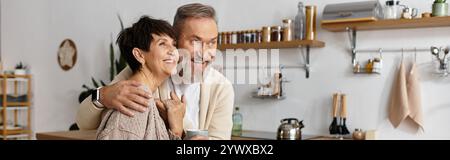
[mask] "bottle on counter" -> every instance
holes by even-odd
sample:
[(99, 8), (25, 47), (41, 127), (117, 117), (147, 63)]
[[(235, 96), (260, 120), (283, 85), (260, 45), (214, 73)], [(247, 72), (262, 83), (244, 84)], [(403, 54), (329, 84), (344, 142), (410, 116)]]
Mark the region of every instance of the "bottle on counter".
[(232, 130), (232, 136), (241, 136), (242, 134), (242, 125), (243, 117), (241, 113), (239, 111), (239, 106), (237, 106), (236, 105), (235, 110), (232, 116), (233, 123)]
[(305, 15), (303, 2), (299, 2), (298, 5), (298, 12), (295, 18), (294, 23), (294, 39), (299, 40), (303, 40), (305, 36)]

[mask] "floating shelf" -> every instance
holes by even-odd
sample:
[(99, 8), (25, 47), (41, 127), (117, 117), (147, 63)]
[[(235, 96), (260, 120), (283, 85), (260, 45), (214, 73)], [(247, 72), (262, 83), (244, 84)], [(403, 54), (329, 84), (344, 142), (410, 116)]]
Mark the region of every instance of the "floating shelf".
[(298, 48), (305, 47), (306, 49), (306, 63), (305, 67), (306, 71), (306, 78), (309, 78), (310, 70), (310, 48), (321, 48), (325, 47), (325, 43), (321, 41), (311, 40), (294, 40), (292, 41), (271, 42), (255, 43), (233, 44), (225, 44), (219, 45), (217, 49), (223, 51), (227, 49), (245, 49), (243, 50), (250, 49), (272, 49), (293, 48)]
[(322, 24), (322, 28), (334, 32), (342, 32), (347, 31), (347, 28), (349, 28), (360, 31), (365, 30), (372, 30), (395, 29), (401, 29), (420, 28), (441, 27), (450, 26), (450, 16), (445, 17), (433, 17), (425, 18), (407, 19), (385, 20), (381, 20), (365, 22), (358, 22), (338, 23)]
[(258, 95), (257, 92), (253, 92), (252, 94), (252, 98), (263, 99), (273, 99), (282, 100), (286, 99), (286, 96), (284, 95), (279, 95), (281, 96), (275, 95), (277, 96), (265, 95)]
[(222, 50), (231, 49), (272, 49), (291, 48), (295, 48), (304, 47), (308, 46), (312, 48), (321, 48), (325, 47), (325, 43), (321, 41), (309, 40), (295, 40), (293, 41), (289, 41), (283, 42), (285, 41), (277, 42), (271, 42), (255, 43), (235, 44), (223, 44), (218, 46), (218, 49), (224, 51)]

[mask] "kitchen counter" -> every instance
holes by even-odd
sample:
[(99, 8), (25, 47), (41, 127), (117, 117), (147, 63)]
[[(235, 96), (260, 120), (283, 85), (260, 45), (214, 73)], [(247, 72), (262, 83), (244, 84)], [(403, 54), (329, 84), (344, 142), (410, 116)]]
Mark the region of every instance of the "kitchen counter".
[(53, 132), (37, 133), (36, 135), (36, 139), (39, 140), (95, 140), (96, 138), (96, 130), (89, 130), (85, 131), (69, 131)]
[[(53, 132), (37, 133), (35, 137), (39, 140), (95, 140), (96, 138), (96, 130), (89, 130), (85, 131), (69, 131)], [(276, 133), (274, 132), (252, 131), (243, 131), (241, 136), (232, 136), (231, 139), (234, 140), (276, 140)], [(340, 139), (328, 136), (307, 135), (303, 135), (302, 139), (307, 140), (338, 140)], [(345, 138), (346, 140), (349, 138)]]

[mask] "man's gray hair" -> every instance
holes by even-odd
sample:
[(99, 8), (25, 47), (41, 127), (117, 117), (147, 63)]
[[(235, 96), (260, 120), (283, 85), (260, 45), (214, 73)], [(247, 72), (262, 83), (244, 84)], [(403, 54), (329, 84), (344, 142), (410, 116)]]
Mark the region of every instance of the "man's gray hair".
[(181, 30), (185, 20), (189, 18), (209, 18), (213, 19), (217, 22), (216, 13), (213, 7), (199, 3), (190, 3), (192, 4), (187, 4), (182, 6), (178, 8), (176, 14), (174, 18), (173, 26), (178, 38), (179, 38)]

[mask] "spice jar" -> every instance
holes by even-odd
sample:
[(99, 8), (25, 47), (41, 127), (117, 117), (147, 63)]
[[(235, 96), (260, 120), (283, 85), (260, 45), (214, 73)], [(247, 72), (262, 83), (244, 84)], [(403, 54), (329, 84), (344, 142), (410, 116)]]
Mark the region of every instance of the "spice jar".
[(270, 42), (271, 40), (271, 27), (262, 27), (262, 42)]
[(256, 43), (257, 41), (257, 30), (252, 30), (251, 37), (252, 35), (251, 41), (252, 43)]
[(365, 68), (367, 73), (372, 73), (373, 69), (373, 60), (371, 59), (369, 59), (367, 65), (366, 63), (366, 68)]
[(272, 26), (271, 29), (271, 41), (276, 42), (282, 41), (281, 40), (281, 28), (282, 30), (281, 26)]
[(360, 73), (361, 71), (360, 70), (361, 66), (360, 66), (359, 62), (357, 62), (353, 69), (353, 72), (356, 73)]
[(226, 32), (227, 40), (227, 44), (232, 44), (232, 33), (230, 32)]
[(227, 39), (226, 32), (221, 32), (221, 43), (223, 44), (227, 44)]
[(375, 58), (373, 61), (373, 68), (372, 72), (375, 73), (381, 73), (382, 65), (382, 60), (379, 58)]
[(317, 36), (316, 31), (316, 23), (317, 11), (317, 7), (315, 6), (308, 6), (304, 7), (306, 8), (306, 30), (305, 39), (308, 40), (315, 40)]
[(261, 30), (257, 30), (256, 33), (256, 43), (261, 43), (262, 39)]
[(235, 31), (231, 32), (231, 43), (233, 44), (237, 44), (237, 32), (233, 32)]
[(217, 44), (220, 45), (222, 44), (222, 40), (221, 36), (222, 38), (222, 34), (220, 31), (218, 34), (217, 40)]
[(282, 35), (283, 39), (281, 40), (286, 41), (291, 41), (292, 39), (293, 34), (292, 31), (293, 33), (292, 20), (290, 19), (284, 19), (283, 22), (283, 37)]

